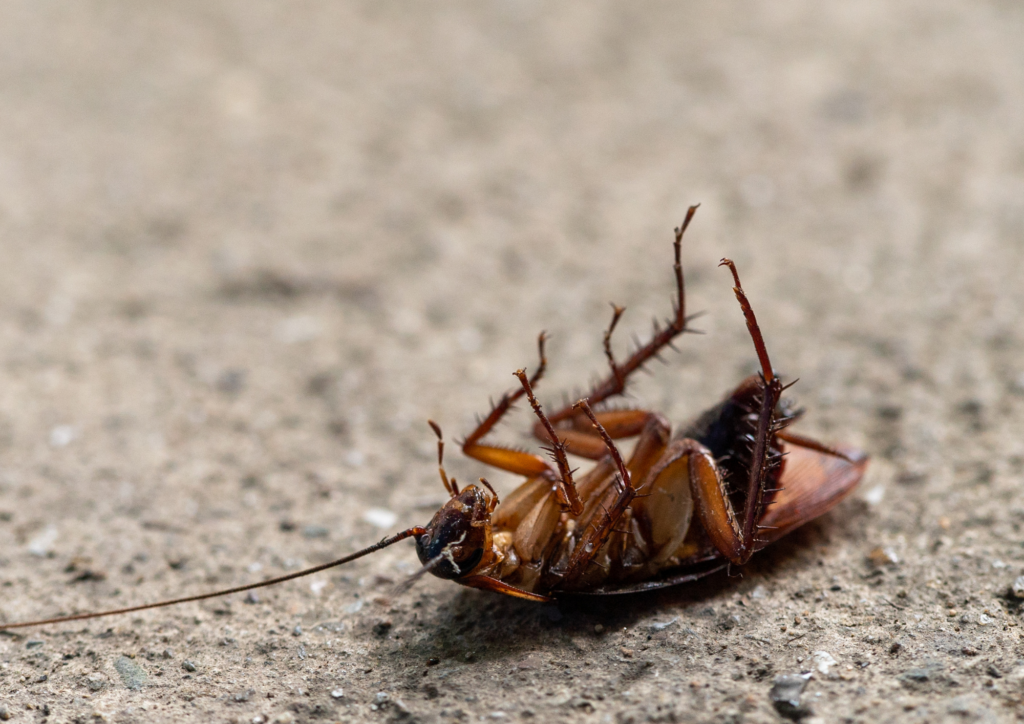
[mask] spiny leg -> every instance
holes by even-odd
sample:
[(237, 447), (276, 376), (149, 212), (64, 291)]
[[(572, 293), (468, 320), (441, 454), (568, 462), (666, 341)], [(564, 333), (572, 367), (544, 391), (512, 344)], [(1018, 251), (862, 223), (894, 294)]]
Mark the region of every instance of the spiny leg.
[[(682, 239), (699, 205), (689, 207), (683, 223), (675, 231), (673, 268), (677, 287), (677, 297), (673, 306), (673, 315), (663, 327), (655, 321), (654, 335), (646, 344), (639, 346), (627, 360), (621, 364), (616, 363), (611, 353), (610, 342), (611, 335), (622, 313), (621, 308), (614, 305), (613, 319), (605, 336), (605, 348), (612, 370), (608, 377), (593, 387), (586, 397), (593, 406), (609, 398), (623, 393), (631, 375), (673, 342), (672, 340), (687, 330), (687, 319), (685, 311), (685, 288), (681, 256)], [(574, 406), (569, 405), (549, 416), (553, 425), (578, 415), (579, 411)], [(549, 441), (539, 423), (534, 429), (534, 434), (542, 440)]]
[(731, 272), (735, 283), (733, 290), (740, 305), (757, 354), (762, 368), (762, 375), (766, 383), (771, 383), (774, 378), (773, 372), (762, 334), (756, 320), (754, 313), (742, 287), (734, 262), (726, 257), (720, 261), (719, 266), (727, 266)]
[(568, 588), (585, 573), (588, 565), (600, 549), (637, 494), (633, 486), (630, 473), (611, 437), (598, 420), (586, 399), (577, 402), (573, 407), (587, 416), (600, 435), (608, 449), (617, 468), (620, 486), (618, 495), (610, 508), (604, 510), (600, 521), (591, 524), (581, 536), (566, 567), (563, 580)]
[(527, 378), (524, 370), (518, 370), (515, 374), (518, 378), (535, 414), (539, 419), (538, 424), (542, 425), (553, 441), (547, 450), (551, 453), (557, 465), (560, 477), (560, 489), (563, 495), (565, 503), (573, 514), (577, 516), (583, 512), (583, 504), (576, 489), (566, 455), (566, 445), (556, 438), (550, 422), (543, 411), (532, 390), (531, 380)]
[[(463, 453), (486, 464), (514, 473), (530, 477), (545, 476), (553, 481), (558, 479), (556, 473), (546, 461), (539, 456), (505, 447), (480, 444), (480, 440), (486, 436), (515, 403), (525, 394), (525, 390), (521, 388), (513, 392), (506, 392), (476, 428), (462, 443)], [(537, 383), (544, 374), (547, 362), (544, 348), (547, 335), (542, 332), (538, 338), (539, 365), (529, 381), (531, 385)]]
[[(771, 438), (778, 432), (775, 413), (784, 388), (780, 380), (774, 374), (762, 335), (751, 306), (742, 288), (736, 267), (730, 259), (723, 259), (719, 265), (729, 267), (735, 283), (734, 292), (742, 310), (761, 365), (761, 402), (753, 444), (742, 525), (742, 540), (736, 556), (729, 556), (734, 563), (744, 564), (755, 550), (755, 537), (764, 508), (764, 497), (768, 474), (772, 462), (769, 458)], [(720, 484), (714, 490), (721, 491)], [(711, 490), (708, 494), (718, 494)]]
[(611, 339), (615, 329), (625, 310), (625, 308), (612, 303), (613, 312), (613, 316), (608, 328), (605, 333), (603, 339), (603, 344), (606, 357), (608, 361), (611, 372), (611, 377), (615, 379), (617, 387), (625, 389), (626, 379), (621, 368), (617, 364), (611, 344)]

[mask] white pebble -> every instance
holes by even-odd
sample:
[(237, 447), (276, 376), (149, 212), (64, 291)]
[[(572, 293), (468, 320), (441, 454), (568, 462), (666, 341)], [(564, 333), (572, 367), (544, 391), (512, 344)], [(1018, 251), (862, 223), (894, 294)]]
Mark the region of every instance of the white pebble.
[(51, 430), (49, 437), (49, 442), (52, 447), (64, 447), (71, 443), (77, 436), (77, 431), (75, 427), (71, 425), (58, 425)]
[(29, 542), (27, 547), (29, 552), (33, 555), (43, 557), (50, 553), (58, 536), (58, 531), (55, 526), (49, 525)]
[(824, 676), (828, 676), (830, 668), (838, 663), (832, 655), (824, 651), (817, 651), (813, 653), (813, 658), (816, 670)]
[(1020, 576), (1013, 581), (1012, 587), (1012, 591), (1013, 595), (1017, 598), (1024, 598), (1024, 576)]
[(863, 496), (864, 500), (870, 505), (875, 506), (882, 502), (885, 492), (885, 486), (880, 484), (879, 484), (866, 491)]

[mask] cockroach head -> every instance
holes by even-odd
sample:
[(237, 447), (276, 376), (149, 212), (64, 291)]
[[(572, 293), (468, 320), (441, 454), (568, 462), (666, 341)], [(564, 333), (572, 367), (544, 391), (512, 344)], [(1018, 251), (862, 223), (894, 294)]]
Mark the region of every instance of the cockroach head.
[(433, 575), (446, 579), (456, 579), (468, 574), (479, 564), (490, 542), (490, 515), (494, 505), (487, 492), (474, 485), (469, 485), (437, 511), (430, 523), (426, 527), (426, 532), (417, 538), (416, 547), (419, 559)]

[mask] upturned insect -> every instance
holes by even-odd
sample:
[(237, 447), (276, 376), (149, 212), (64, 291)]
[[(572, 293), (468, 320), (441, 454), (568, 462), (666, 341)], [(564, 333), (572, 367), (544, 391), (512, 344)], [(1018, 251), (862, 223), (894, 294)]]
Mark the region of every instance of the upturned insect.
[[(544, 333), (538, 339), (539, 365), (531, 375), (517, 369), (518, 388), (503, 395), (461, 445), (464, 454), (483, 463), (525, 477), (525, 481), (502, 500), (485, 478), (461, 488), (447, 475), (443, 464), (444, 442), (439, 425), (429, 422), (438, 440), (439, 477), (450, 497), (427, 525), (411, 527), (341, 559), (257, 583), (155, 603), (0, 626), (5, 629), (87, 619), (192, 602), (278, 584), (348, 563), (411, 537), (423, 566), (408, 583), (428, 572), (463, 585), (535, 601), (549, 601), (563, 594), (626, 594), (690, 582), (729, 565), (743, 565), (758, 551), (801, 525), (827, 512), (855, 488), (867, 467), (868, 456), (853, 447), (828, 445), (788, 430), (801, 413), (782, 397), (786, 387), (774, 372), (763, 337), (733, 261), (720, 260), (731, 273), (737, 298), (760, 364), (760, 371), (746, 378), (719, 403), (674, 433), (663, 415), (643, 409), (613, 409), (605, 403), (625, 393), (630, 377), (689, 329), (681, 255), (682, 239), (698, 207), (692, 206), (676, 231), (673, 247), (676, 294), (672, 316), (622, 363), (613, 354), (611, 339), (625, 309), (615, 305), (603, 342), (610, 373), (577, 402), (547, 414), (533, 393), (547, 366)], [(548, 457), (483, 442), (498, 422), (525, 395), (536, 417), (532, 435), (545, 444)], [(596, 462), (581, 476), (569, 466), (568, 453)], [(637, 438), (627, 461), (615, 441)]]

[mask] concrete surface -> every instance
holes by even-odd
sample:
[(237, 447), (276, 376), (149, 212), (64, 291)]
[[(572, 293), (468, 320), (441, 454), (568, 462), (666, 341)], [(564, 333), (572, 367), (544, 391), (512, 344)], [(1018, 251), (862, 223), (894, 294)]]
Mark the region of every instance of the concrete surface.
[[(536, 332), (551, 332), (551, 374), (540, 390), (551, 403), (603, 370), (600, 340), (612, 300), (628, 306), (619, 348), (670, 305), (670, 233), (690, 202), (703, 203), (685, 245), (690, 307), (709, 312), (666, 364), (634, 386), (635, 399), (683, 423), (754, 368), (755, 358), (718, 258), (736, 259), (779, 370), (800, 380), (793, 393), (807, 409), (803, 432), (864, 447), (875, 459), (857, 496), (756, 559), (739, 576), (641, 598), (542, 607), (427, 579), (397, 598), (390, 591), (417, 566), (411, 545), (401, 545), (346, 568), (244, 597), (0, 636), (0, 718), (15, 721), (366, 721), (773, 722), (781, 719), (768, 694), (777, 676), (811, 674), (792, 716), (808, 721), (1016, 721), (1024, 705), (1024, 627), (1009, 586), (1024, 572), (1024, 326), (1024, 6), (1017, 2), (701, 3), (357, 3), (5, 3), (0, 38), (0, 614), (8, 621), (151, 600), (237, 584), (333, 558), (428, 517), (442, 500), (427, 417), (457, 438), (532, 358)], [(448, 467), (461, 480), (487, 474), (508, 492), (517, 480), (492, 473), (451, 451)], [(529, 445), (523, 409), (498, 436)]]

